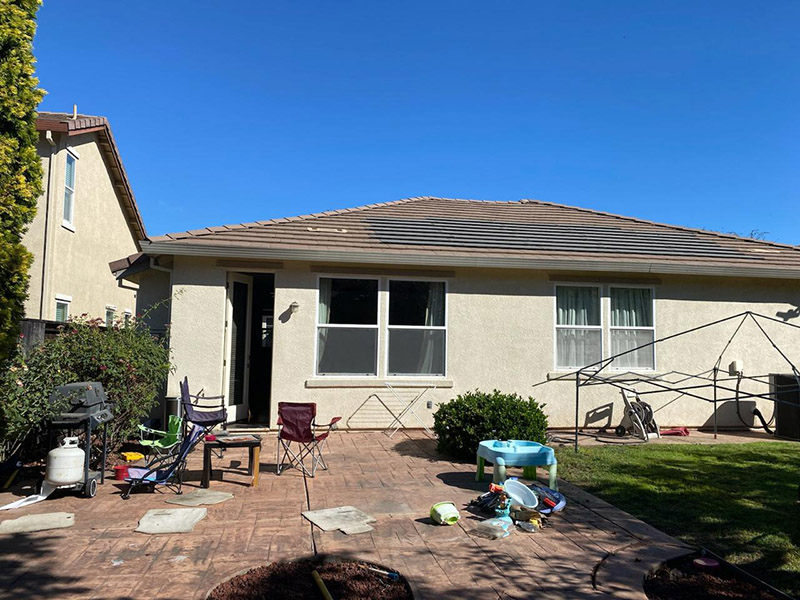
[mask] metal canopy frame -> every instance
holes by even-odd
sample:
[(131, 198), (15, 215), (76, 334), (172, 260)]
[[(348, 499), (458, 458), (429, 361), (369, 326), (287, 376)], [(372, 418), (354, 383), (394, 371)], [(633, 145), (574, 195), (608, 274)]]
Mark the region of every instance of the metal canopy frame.
[[(780, 404), (795, 404), (778, 399), (772, 391), (761, 393), (740, 391), (740, 383), (745, 380), (770, 386), (770, 374), (747, 376), (741, 374), (734, 376), (726, 374), (720, 377), (720, 369), (724, 355), (745, 324), (752, 321), (772, 347), (789, 367), (795, 380), (795, 385), (784, 391), (800, 391), (800, 371), (768, 334), (759, 320), (774, 322), (800, 332), (800, 326), (751, 311), (747, 311), (685, 330), (630, 349), (560, 376), (537, 383), (533, 387), (556, 381), (575, 379), (575, 399), (574, 450), (578, 451), (579, 444), (580, 394), (583, 387), (598, 385), (610, 385), (619, 389), (630, 389), (637, 383), (650, 388), (635, 391), (640, 396), (659, 393), (672, 392), (678, 395), (658, 409), (660, 410), (681, 398), (686, 397), (714, 404), (714, 437), (717, 438), (717, 409), (720, 402), (754, 399), (770, 400), (776, 406)], [(612, 374), (602, 372), (618, 358), (671, 340), (738, 319), (740, 320), (732, 335), (727, 341), (712, 368), (693, 374), (674, 370), (664, 374), (656, 375), (633, 371), (616, 372)], [(699, 392), (712, 389), (712, 398), (704, 396)]]

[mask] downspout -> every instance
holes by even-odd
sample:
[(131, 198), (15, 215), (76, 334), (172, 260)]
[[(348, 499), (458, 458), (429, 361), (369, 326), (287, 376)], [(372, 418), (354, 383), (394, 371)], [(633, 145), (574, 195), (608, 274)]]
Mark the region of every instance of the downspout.
[(53, 162), (56, 146), (51, 129), (45, 132), (45, 138), (50, 146), (50, 152), (48, 158), (48, 175), (45, 193), (45, 207), (44, 226), (42, 256), (42, 276), (40, 294), (40, 305), (38, 319), (44, 319), (45, 301), (48, 292), (46, 283), (48, 270), (47, 265), (49, 257), (48, 252), (49, 247), (48, 243), (52, 202), (52, 182), (54, 174)]

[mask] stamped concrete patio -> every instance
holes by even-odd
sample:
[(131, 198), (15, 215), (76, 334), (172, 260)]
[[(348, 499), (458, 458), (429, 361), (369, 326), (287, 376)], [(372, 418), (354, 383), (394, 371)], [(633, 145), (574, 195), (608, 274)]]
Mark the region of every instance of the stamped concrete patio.
[[(133, 532), (147, 509), (175, 507), (165, 502), (172, 494), (140, 493), (123, 502), (117, 483), (109, 480), (91, 500), (64, 493), (27, 508), (0, 513), (0, 520), (38, 513), (75, 512), (75, 525), (67, 529), (0, 536), (0, 598), (201, 598), (220, 581), (249, 567), (310, 556), (315, 543), (317, 552), (359, 558), (386, 565), (403, 573), (410, 581), (418, 598), (525, 598), (540, 597), (572, 599), (603, 597), (642, 598), (641, 580), (649, 565), (682, 551), (682, 543), (564, 482), (561, 489), (569, 499), (567, 510), (551, 519), (552, 526), (532, 535), (518, 532), (503, 540), (488, 541), (468, 534), (480, 520), (464, 510), (458, 526), (436, 527), (427, 518), (432, 503), (452, 499), (460, 509), (488, 486), (474, 482), (474, 465), (448, 461), (434, 452), (435, 443), (418, 432), (400, 432), (391, 439), (382, 433), (335, 433), (326, 452), (329, 468), (307, 482), (311, 510), (352, 504), (376, 518), (373, 532), (349, 536), (315, 529), (299, 514), (308, 508), (303, 476), (293, 469), (277, 477), (274, 472), (275, 435), (265, 436), (259, 487), (247, 487), (246, 450), (232, 449), (214, 463), (215, 468), (238, 467), (238, 472), (217, 470), (210, 488), (234, 493), (234, 499), (208, 507), (208, 516), (188, 534), (150, 535)], [(202, 451), (196, 450), (190, 458), (187, 492), (199, 485)], [(16, 498), (11, 493), (1, 493), (0, 506)]]

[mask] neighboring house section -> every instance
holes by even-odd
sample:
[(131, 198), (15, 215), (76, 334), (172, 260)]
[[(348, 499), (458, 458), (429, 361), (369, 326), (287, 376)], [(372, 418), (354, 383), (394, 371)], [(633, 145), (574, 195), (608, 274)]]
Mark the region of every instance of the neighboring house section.
[(38, 202), (37, 213), (23, 240), (34, 259), (30, 272), (29, 294), (25, 307), (25, 317), (60, 321), (85, 313), (105, 320), (123, 317), (136, 309), (136, 285), (116, 279), (109, 268), (109, 262), (139, 251), (139, 241), (147, 235), (106, 117), (39, 112), (37, 122), (39, 133), (38, 149), (44, 170), (43, 193)]
[[(792, 321), (800, 291), (800, 250), (790, 246), (665, 225), (539, 201), (501, 202), (469, 201), (425, 197), (299, 217), (202, 229), (152, 238), (141, 243), (146, 259), (131, 258), (127, 277), (138, 281), (150, 300), (172, 298), (170, 309), (163, 311), (154, 327), (170, 322), (170, 341), (176, 370), (169, 383), (169, 395), (178, 395), (178, 381), (187, 375), (193, 388), (227, 396), (231, 419), (276, 424), (277, 401), (316, 401), (322, 419), (341, 414), (348, 427), (387, 426), (392, 419), (376, 396), (396, 411), (400, 405), (386, 383), (409, 399), (426, 387), (432, 388), (415, 410), (429, 423), (436, 404), (473, 389), (514, 391), (546, 403), (551, 426), (570, 426), (574, 421), (575, 382), (568, 380), (531, 387), (592, 362), (699, 325), (749, 310)], [(737, 323), (629, 354), (610, 368), (655, 375), (675, 371), (694, 373), (711, 368)], [(749, 373), (783, 373), (789, 368), (758, 331), (746, 330), (729, 349), (729, 355), (744, 361)], [(665, 394), (649, 397), (663, 425), (703, 425), (711, 417), (711, 405)], [(582, 392), (581, 423), (614, 427), (622, 417), (619, 391), (599, 386)], [(800, 345), (794, 328), (777, 325), (769, 335), (796, 360)], [(729, 406), (720, 412), (720, 425), (740, 423)]]

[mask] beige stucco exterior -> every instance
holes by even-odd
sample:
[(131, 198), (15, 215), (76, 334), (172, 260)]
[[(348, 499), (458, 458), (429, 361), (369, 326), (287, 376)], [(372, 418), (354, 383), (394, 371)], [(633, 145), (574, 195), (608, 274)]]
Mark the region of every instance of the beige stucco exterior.
[[(27, 318), (55, 319), (56, 296), (71, 298), (69, 310), (71, 317), (87, 313), (93, 317), (104, 318), (107, 305), (116, 307), (116, 315), (121, 318), (126, 310), (133, 311), (136, 305), (136, 284), (118, 282), (109, 269), (110, 262), (137, 252), (137, 241), (129, 226), (95, 133), (68, 136), (56, 133), (52, 134), (53, 146), (46, 139), (42, 131), (38, 147), (44, 171), (43, 194), (38, 201), (37, 214), (23, 241), (35, 257), (30, 272), (29, 295), (24, 309)], [(63, 224), (64, 187), (67, 155), (70, 151), (76, 158), (76, 168), (73, 227)]]
[[(454, 270), (447, 280), (447, 374), (443, 378), (394, 379), (407, 394), (419, 389), (413, 386), (437, 385), (424, 397), (433, 401), (433, 409), (420, 404), (416, 411), (429, 424), (436, 405), (472, 389), (513, 391), (545, 403), (551, 427), (570, 427), (575, 419), (575, 380), (536, 384), (561, 375), (554, 367), (555, 276), (543, 271), (472, 269)], [(275, 322), (270, 425), (274, 427), (278, 401), (316, 401), (321, 420), (340, 414), (344, 426), (361, 428), (386, 426), (392, 418), (371, 394), (377, 394), (391, 406), (399, 405), (385, 386), (385, 363), (388, 292), (386, 276), (381, 276), (379, 299), (379, 375), (371, 378), (314, 377), (318, 273), (307, 263), (286, 262), (275, 273)], [(168, 395), (178, 395), (178, 381), (187, 375), (194, 389), (204, 388), (207, 394), (225, 394), (225, 323), (227, 270), (214, 259), (176, 256), (172, 267), (171, 344), (176, 370), (169, 382)], [(661, 338), (748, 310), (800, 324), (795, 315), (800, 287), (794, 280), (711, 278), (665, 275), (654, 282), (656, 338)], [(732, 321), (657, 345), (656, 374), (678, 371), (692, 374), (711, 369), (739, 322)], [(746, 375), (789, 372), (789, 367), (753, 323), (747, 323), (723, 356), (722, 369), (734, 358), (744, 362)], [(661, 425), (702, 425), (711, 421), (712, 404), (670, 393), (647, 396)], [(589, 412), (611, 403), (613, 412), (602, 420), (586, 424), (616, 426), (622, 417), (622, 403), (618, 389), (607, 385), (582, 388), (579, 420), (583, 426)], [(763, 328), (794, 363), (800, 364), (800, 329), (767, 321)], [(614, 273), (605, 273), (601, 284), (604, 340), (608, 340), (609, 286)], [(719, 426), (736, 426), (739, 421), (729, 406), (719, 411)], [(772, 413), (772, 404), (764, 401), (762, 410), (768, 418)], [(300, 309), (293, 314), (288, 307), (296, 301)], [(406, 424), (416, 425), (412, 417)]]

